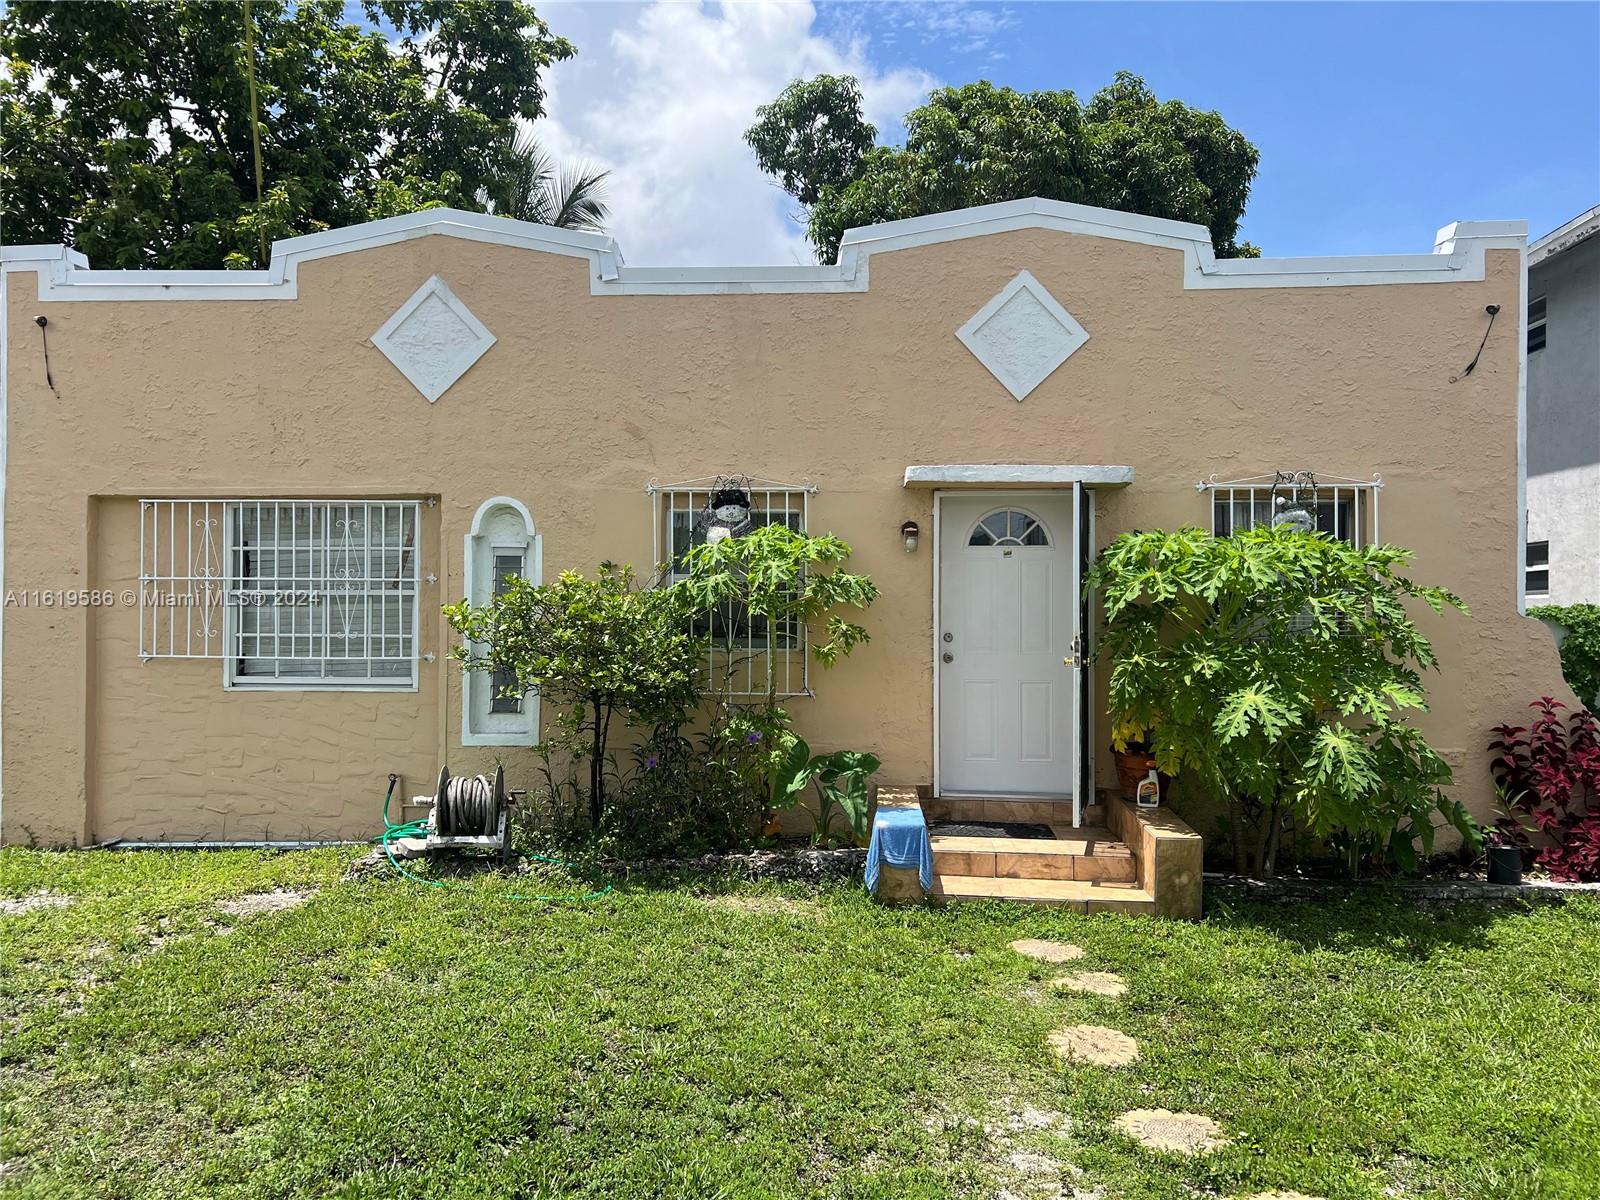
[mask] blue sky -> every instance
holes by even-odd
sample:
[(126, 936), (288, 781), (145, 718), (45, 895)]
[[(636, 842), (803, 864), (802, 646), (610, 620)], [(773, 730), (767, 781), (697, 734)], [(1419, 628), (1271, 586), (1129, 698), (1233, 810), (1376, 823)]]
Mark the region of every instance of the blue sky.
[(825, 34), (868, 37), (872, 62), (884, 68), (915, 66), (951, 83), (983, 78), (1023, 90), (1070, 87), (1085, 100), (1121, 67), (1144, 76), (1159, 96), (1218, 111), (1261, 149), (1261, 166), (1244, 221), (1244, 235), (1274, 255), (1427, 250), (1426, 234), (1451, 219), (1527, 218), (1536, 236), (1600, 202), (1600, 4), (1361, 4), (1098, 4), (1025, 3), (936, 7), (834, 3), (819, 7), (818, 27)]
[(881, 141), (899, 141), (901, 116), (936, 86), (986, 79), (1020, 89), (1071, 88), (1085, 101), (1121, 68), (1143, 75), (1159, 96), (1218, 111), (1261, 149), (1261, 168), (1243, 221), (1243, 235), (1274, 256), (1428, 251), (1436, 229), (1456, 219), (1524, 218), (1536, 237), (1600, 202), (1600, 0), (1572, 3), (990, 3), (974, 0), (533, 0), (539, 13), (580, 52), (548, 73), (549, 107), (538, 129), (550, 151), (612, 169), (610, 227), (630, 262), (652, 264), (810, 262), (795, 204), (758, 171), (740, 136), (755, 111), (792, 79), (825, 71), (860, 77)]

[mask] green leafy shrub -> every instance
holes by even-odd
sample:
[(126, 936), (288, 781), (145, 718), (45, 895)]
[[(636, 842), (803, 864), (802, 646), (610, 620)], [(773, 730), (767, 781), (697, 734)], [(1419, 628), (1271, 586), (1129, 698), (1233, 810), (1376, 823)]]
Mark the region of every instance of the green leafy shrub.
[(1600, 705), (1600, 604), (1576, 604), (1565, 606), (1540, 606), (1528, 610), (1530, 616), (1560, 623), (1566, 631), (1559, 650), (1563, 676), (1580, 700), (1586, 705)]
[(555, 734), (546, 743), (588, 764), (587, 797), (591, 827), (601, 827), (613, 765), (607, 754), (614, 717), (645, 726), (683, 725), (684, 715), (699, 699), (697, 676), (703, 643), (690, 632), (682, 593), (672, 588), (640, 589), (631, 567), (605, 563), (593, 579), (567, 570), (553, 584), (535, 585), (517, 576), (487, 604), (475, 607), (466, 600), (443, 608), (452, 628), (465, 640), (451, 651), (467, 670), (508, 672), (515, 682), (506, 689), (517, 696), (536, 690), (554, 715)]
[(618, 785), (616, 800), (608, 806), (601, 829), (602, 850), (616, 857), (635, 860), (674, 855), (691, 855), (748, 845), (759, 830), (765, 806), (761, 793), (749, 787), (703, 737), (696, 739), (675, 728), (663, 727), (632, 749), (629, 756), (630, 769)]
[[(686, 578), (651, 588), (637, 587), (632, 569), (604, 563), (594, 579), (570, 571), (542, 587), (517, 578), (485, 605), (453, 604), (443, 611), (463, 641), (451, 653), (468, 670), (510, 673), (514, 695), (538, 690), (554, 717), (552, 731), (538, 748), (541, 783), (530, 798), (531, 817), (559, 838), (600, 838), (600, 852), (638, 858), (727, 848), (752, 841), (770, 805), (774, 779), (796, 740), (769, 670), (766, 695), (747, 696), (735, 689), (749, 656), (765, 652), (739, 640), (753, 619), (807, 632), (813, 658), (828, 667), (868, 640), (868, 632), (845, 615), (870, 606), (878, 591), (868, 578), (842, 569), (851, 547), (832, 535), (810, 536), (772, 525), (740, 537), (692, 548), (685, 557)], [(828, 802), (857, 822), (866, 781), (842, 766), (818, 784)], [(612, 727), (617, 717), (637, 731), (636, 742), (621, 757), (612, 750)], [(712, 611), (737, 614), (737, 619), (708, 623), (703, 616)]]
[(1421, 601), (1437, 612), (1466, 605), (1446, 589), (1418, 585), (1399, 573), (1411, 552), (1387, 545), (1357, 549), (1325, 535), (1264, 527), (1221, 539), (1196, 529), (1127, 533), (1106, 547), (1085, 583), (1101, 593), (1106, 624), (1096, 657), (1111, 660), (1109, 685), (1114, 744), (1120, 749), (1136, 739), (1146, 740), (1163, 773), (1187, 773), (1227, 803), (1235, 868), (1255, 875), (1273, 874), (1286, 817), (1339, 847), (1352, 873), (1373, 861), (1410, 869), (1430, 850), (1437, 816), (1474, 841), (1479, 831), (1461, 805), (1442, 795), (1451, 771), (1406, 718), (1427, 705), (1420, 672), (1436, 667), (1434, 651), (1408, 614), (1407, 601)]
[(843, 816), (857, 845), (866, 841), (871, 801), (869, 783), (882, 763), (871, 753), (841, 750), (813, 756), (805, 739), (793, 736), (782, 764), (772, 776), (770, 804), (773, 809), (789, 809), (799, 803), (808, 786), (815, 786), (817, 801), (816, 811), (806, 810), (813, 821), (813, 843), (827, 843), (836, 816)]

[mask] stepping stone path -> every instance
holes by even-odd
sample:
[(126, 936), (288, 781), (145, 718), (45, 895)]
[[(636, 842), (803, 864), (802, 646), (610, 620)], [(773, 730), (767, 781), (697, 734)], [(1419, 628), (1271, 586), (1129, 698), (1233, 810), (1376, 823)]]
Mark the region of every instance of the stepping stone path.
[(1139, 1052), (1136, 1040), (1117, 1030), (1091, 1025), (1075, 1025), (1050, 1033), (1048, 1040), (1053, 1050), (1064, 1059), (1108, 1067), (1123, 1066), (1136, 1060)]
[(1256, 1193), (1246, 1200), (1322, 1200), (1322, 1198), (1312, 1196), (1296, 1191), (1273, 1190), (1266, 1192)]
[[(1173, 1112), (1165, 1109), (1143, 1109), (1126, 1112), (1114, 1122), (1116, 1129), (1151, 1150), (1186, 1155), (1200, 1155), (1230, 1144), (1228, 1139), (1214, 1120), (1201, 1114)], [(1117, 1030), (1091, 1025), (1074, 1025), (1052, 1032), (1047, 1039), (1052, 1049), (1065, 1060), (1111, 1067), (1124, 1066), (1137, 1060), (1139, 1052), (1137, 1040)], [(1126, 995), (1127, 985), (1121, 976), (1111, 972), (1080, 971), (1050, 980), (1050, 986), (1057, 991), (1073, 991), (1114, 998)], [(1015, 952), (1046, 962), (1067, 962), (1084, 958), (1086, 953), (1080, 946), (1040, 939), (1020, 939), (1009, 943)], [(1294, 1191), (1273, 1191), (1255, 1194), (1247, 1200), (1320, 1200)]]
[(1118, 1130), (1150, 1149), (1187, 1155), (1198, 1155), (1227, 1145), (1229, 1141), (1215, 1122), (1201, 1114), (1179, 1113), (1164, 1109), (1148, 1110), (1133, 1110), (1123, 1114), (1113, 1123)]
[(1010, 948), (1019, 954), (1042, 961), (1058, 963), (1076, 960), (1084, 957), (1086, 953), (1083, 948), (1072, 944), (1040, 939), (1018, 939), (1010, 943)]
[(1106, 972), (1084, 971), (1063, 976), (1050, 981), (1050, 986), (1057, 990), (1068, 990), (1115, 998), (1126, 994), (1127, 988), (1125, 981), (1118, 974)]

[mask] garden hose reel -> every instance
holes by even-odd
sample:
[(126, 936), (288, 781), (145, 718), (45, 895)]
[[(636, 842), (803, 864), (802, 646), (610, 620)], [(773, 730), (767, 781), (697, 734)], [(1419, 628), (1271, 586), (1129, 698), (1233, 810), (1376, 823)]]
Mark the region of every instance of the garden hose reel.
[(483, 850), (507, 855), (509, 850), (508, 830), (509, 798), (505, 788), (503, 767), (497, 766), (493, 775), (451, 776), (447, 767), (442, 767), (428, 820), (425, 844), (427, 850)]

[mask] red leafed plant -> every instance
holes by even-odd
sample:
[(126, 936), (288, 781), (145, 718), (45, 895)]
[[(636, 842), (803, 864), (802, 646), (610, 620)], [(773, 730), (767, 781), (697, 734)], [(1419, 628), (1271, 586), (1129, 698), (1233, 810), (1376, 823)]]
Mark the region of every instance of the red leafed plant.
[(1549, 696), (1529, 705), (1538, 712), (1530, 726), (1501, 725), (1494, 728), (1495, 739), (1490, 743), (1492, 775), (1509, 811), (1496, 822), (1499, 840), (1527, 849), (1532, 847), (1528, 824), (1548, 838), (1533, 862), (1559, 881), (1600, 881), (1600, 722), (1593, 713), (1582, 709), (1566, 719), (1560, 711), (1567, 706)]

